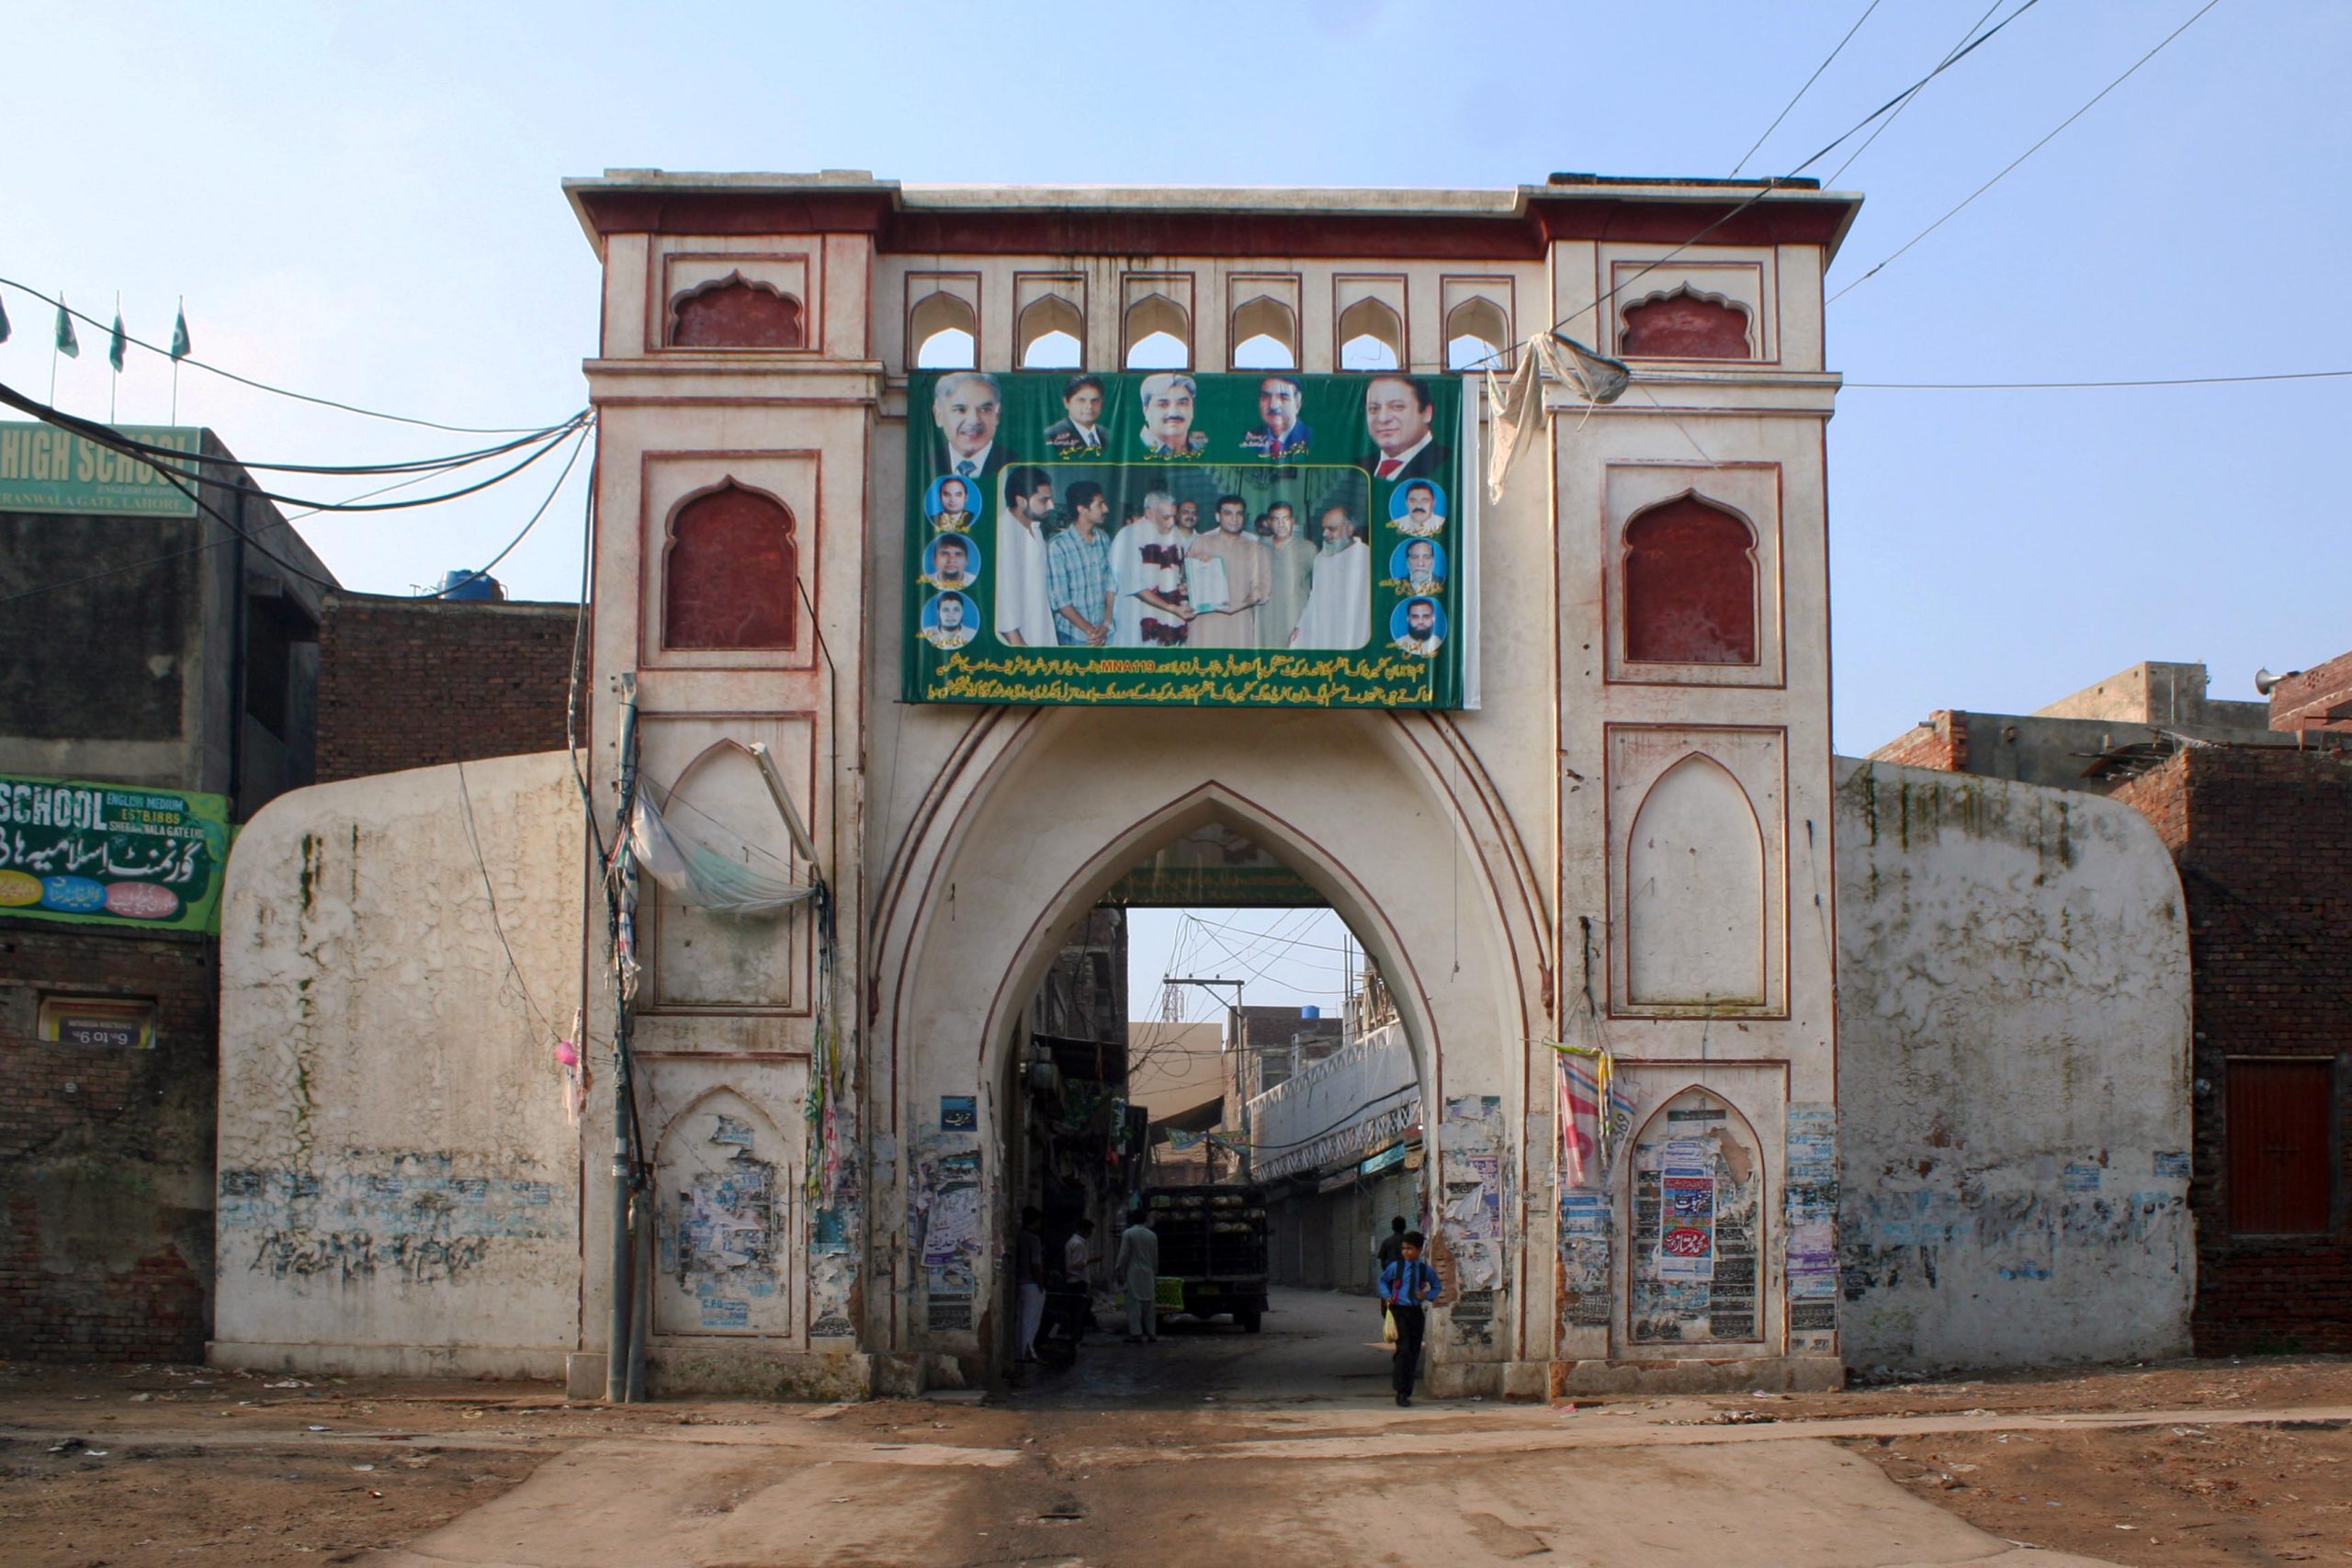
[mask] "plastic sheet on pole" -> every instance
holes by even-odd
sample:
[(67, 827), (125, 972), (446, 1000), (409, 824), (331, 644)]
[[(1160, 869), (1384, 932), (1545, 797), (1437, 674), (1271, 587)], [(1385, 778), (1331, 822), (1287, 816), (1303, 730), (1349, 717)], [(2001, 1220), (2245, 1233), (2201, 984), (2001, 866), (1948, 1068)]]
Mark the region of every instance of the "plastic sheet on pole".
[(689, 907), (738, 916), (766, 916), (785, 911), (813, 897), (818, 886), (747, 863), (749, 854), (764, 852), (732, 836), (705, 835), (667, 821), (646, 793), (638, 794), (630, 823), (630, 846), (640, 868)]

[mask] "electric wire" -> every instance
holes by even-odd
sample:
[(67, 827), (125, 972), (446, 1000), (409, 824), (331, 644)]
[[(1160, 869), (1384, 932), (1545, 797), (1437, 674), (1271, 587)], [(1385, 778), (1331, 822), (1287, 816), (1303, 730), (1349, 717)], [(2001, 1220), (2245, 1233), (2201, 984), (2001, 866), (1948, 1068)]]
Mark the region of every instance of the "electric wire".
[[(252, 378), (190, 355), (182, 355), (177, 362), (267, 393), (382, 421), (466, 434), (528, 434), (525, 427), (474, 427), (387, 412), (306, 393)], [(111, 325), (74, 309), (24, 283), (0, 276), (0, 286), (11, 288), (98, 329), (111, 333)], [(125, 333), (124, 342), (168, 357), (168, 350)]]
[(1955, 390), (2028, 390), (2095, 389), (2247, 384), (2352, 378), (2352, 369), (2254, 374), (2248, 375), (2075, 381), (1946, 383), (1849, 381), (1842, 383), (1842, 389)]
[[(1849, 166), (1862, 155), (1878, 138), (1885, 132), (1917, 96), (1916, 89), (1902, 104), (1872, 130), (1871, 135), (1834, 170), (1825, 179), (1825, 184), (1833, 186)], [(1992, 0), (1986, 10), (1967, 28), (1952, 47), (1956, 51), (1999, 7), (2002, 0)], [(1953, 53), (1949, 50), (1944, 59), (1949, 62)]]
[(1877, 8), (1882, 0), (1871, 0), (1860, 17), (1750, 147), (1730, 171), (1730, 177), (1737, 178), (1741, 169), (1784, 120)]
[(556, 1037), (553, 1026), (534, 999), (503, 927), (498, 908), (494, 889), (481, 846), (475, 817), (462, 760), (455, 765), (469, 843), (477, 863), (493, 926), (526, 1007), (550, 1038)]
[(548, 493), (522, 527), (491, 560), (455, 583), (447, 583), (428, 597), (444, 598), (461, 588), (483, 579), (523, 542), (550, 507), (568, 479), (581, 454), (592, 439), (593, 426), (591, 423), (581, 426), (569, 456)]
[(1872, 266), (1827, 298), (1824, 305), (1831, 304), (1871, 278), (1964, 209), (2085, 115), (2218, 5), (2221, 0), (2207, 0), (2202, 6), (2060, 123), (1966, 197)]

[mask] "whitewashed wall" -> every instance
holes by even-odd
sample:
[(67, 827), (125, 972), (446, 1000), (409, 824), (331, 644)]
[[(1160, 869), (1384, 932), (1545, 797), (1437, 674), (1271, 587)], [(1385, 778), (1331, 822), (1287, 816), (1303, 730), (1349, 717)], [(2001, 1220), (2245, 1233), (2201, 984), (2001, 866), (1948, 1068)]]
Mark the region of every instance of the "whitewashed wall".
[(2172, 862), (2149, 824), (2132, 808), (2077, 793), (1883, 764), (1840, 761), (1836, 847), (1839, 943), (1842, 1338), (1849, 1366), (1979, 1366), (2186, 1354), (2195, 1259), (2188, 1187), (2190, 972), (2180, 891)]

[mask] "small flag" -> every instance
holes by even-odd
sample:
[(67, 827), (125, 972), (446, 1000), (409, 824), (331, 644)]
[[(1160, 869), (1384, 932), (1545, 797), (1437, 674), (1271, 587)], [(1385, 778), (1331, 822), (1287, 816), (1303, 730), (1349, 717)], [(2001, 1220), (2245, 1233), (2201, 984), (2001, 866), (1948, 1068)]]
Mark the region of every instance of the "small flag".
[(11, 329), (4, 305), (0, 305), (0, 343), (6, 343), (11, 334)]
[(170, 347), (170, 358), (175, 362), (187, 356), (192, 350), (183, 303), (175, 319)]
[(121, 316), (119, 310), (114, 317), (107, 354), (108, 360), (115, 372), (119, 373), (124, 367), (127, 352), (127, 335)]
[(71, 316), (61, 299), (57, 317), (54, 342), (56, 351), (69, 357), (78, 357), (79, 344)]

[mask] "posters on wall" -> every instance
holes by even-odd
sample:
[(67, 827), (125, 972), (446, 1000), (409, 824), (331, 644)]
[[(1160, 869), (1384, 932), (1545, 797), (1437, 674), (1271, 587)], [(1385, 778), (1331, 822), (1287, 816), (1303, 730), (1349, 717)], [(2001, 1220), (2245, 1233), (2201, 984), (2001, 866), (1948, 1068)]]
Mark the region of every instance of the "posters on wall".
[(935, 702), (1345, 707), (1475, 707), (1475, 527), (1458, 379), (1395, 374), (967, 372), (917, 372), (909, 389), (906, 700)]
[(1786, 1208), (1789, 1325), (1792, 1334), (1825, 1334), (1835, 1330), (1839, 1276), (1836, 1247), (1836, 1218), (1838, 1197), (1835, 1106), (1792, 1102), (1788, 1109)]
[(221, 877), (232, 832), (225, 796), (74, 781), (0, 776), (0, 914), (48, 921), (217, 932)]
[(1671, 1280), (1713, 1280), (1715, 1268), (1715, 1196), (1711, 1147), (1695, 1140), (1674, 1140), (1668, 1145), (1661, 1177), (1661, 1211), (1657, 1254), (1657, 1278)]

